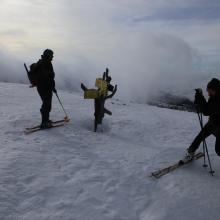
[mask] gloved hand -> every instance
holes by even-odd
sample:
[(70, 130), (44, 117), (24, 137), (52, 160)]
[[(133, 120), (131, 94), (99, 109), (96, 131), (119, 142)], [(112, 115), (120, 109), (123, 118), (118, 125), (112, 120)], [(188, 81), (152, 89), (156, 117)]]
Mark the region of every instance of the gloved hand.
[(53, 91), (56, 95), (57, 92), (56, 87), (55, 89), (54, 87)]

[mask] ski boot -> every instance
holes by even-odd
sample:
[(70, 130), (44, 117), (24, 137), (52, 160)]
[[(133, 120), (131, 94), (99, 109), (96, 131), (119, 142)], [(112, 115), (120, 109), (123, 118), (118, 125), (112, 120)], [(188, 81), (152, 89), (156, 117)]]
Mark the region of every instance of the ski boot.
[(195, 152), (190, 151), (190, 149), (187, 149), (186, 153), (184, 157), (181, 161), (184, 163), (185, 163), (194, 159)]
[(42, 122), (41, 125), (41, 129), (48, 129), (52, 127), (52, 121), (49, 120), (49, 121)]

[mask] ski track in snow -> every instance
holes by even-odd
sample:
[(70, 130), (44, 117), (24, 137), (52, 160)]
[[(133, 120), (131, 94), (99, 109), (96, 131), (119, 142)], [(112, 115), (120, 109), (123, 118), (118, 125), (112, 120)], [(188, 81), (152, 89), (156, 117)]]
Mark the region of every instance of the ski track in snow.
[[(118, 100), (111, 100), (107, 107), (113, 111), (113, 116), (104, 118), (103, 132), (93, 133), (93, 102), (84, 100), (80, 94), (60, 93), (61, 98), (70, 115), (71, 122), (64, 127), (39, 132), (28, 135), (24, 135), (24, 128), (37, 124), (40, 120), (39, 108), (40, 100), (35, 90), (24, 85), (8, 84), (0, 83), (1, 124), (0, 135), (1, 139), (0, 158), (0, 220), (7, 220), (159, 220), (186, 220), (190, 219), (203, 220), (209, 220), (218, 219), (220, 215), (219, 191), (220, 179), (220, 161), (214, 153), (213, 138), (209, 138), (209, 150), (216, 173), (215, 177), (211, 177), (202, 166), (202, 159), (196, 162), (180, 169), (157, 180), (149, 177), (150, 172), (173, 163), (183, 156), (185, 149), (199, 130), (196, 114), (163, 109), (134, 103), (123, 103)], [(55, 96), (51, 119), (60, 119), (63, 115)]]

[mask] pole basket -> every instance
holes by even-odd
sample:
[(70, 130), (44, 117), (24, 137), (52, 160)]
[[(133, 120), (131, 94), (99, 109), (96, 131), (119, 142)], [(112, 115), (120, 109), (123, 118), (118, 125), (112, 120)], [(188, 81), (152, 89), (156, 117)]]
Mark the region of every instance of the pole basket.
[(69, 116), (65, 116), (64, 118), (65, 122), (69, 122), (71, 120), (67, 117)]

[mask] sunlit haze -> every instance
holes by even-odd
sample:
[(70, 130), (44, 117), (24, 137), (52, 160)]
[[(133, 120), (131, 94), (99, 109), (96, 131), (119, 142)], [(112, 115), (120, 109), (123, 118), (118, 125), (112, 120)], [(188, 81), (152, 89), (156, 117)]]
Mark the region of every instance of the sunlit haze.
[(120, 96), (145, 99), (153, 84), (164, 89), (173, 88), (177, 85), (182, 88), (195, 77), (199, 74), (218, 74), (219, 69), (220, 47), (219, 41), (220, 33), (220, 1), (216, 0), (159, 0), (155, 1), (151, 0), (61, 0), (0, 0), (0, 49), (0, 80), (17, 81), (24, 81), (25, 75), (22, 64), (24, 62), (31, 63), (37, 61), (45, 48), (50, 48), (54, 50), (55, 54), (54, 64), (56, 69), (58, 85), (65, 87), (69, 86), (76, 91), (80, 81), (85, 81), (93, 86), (95, 76), (103, 72), (105, 67), (109, 67), (114, 80), (119, 83), (119, 92)]

